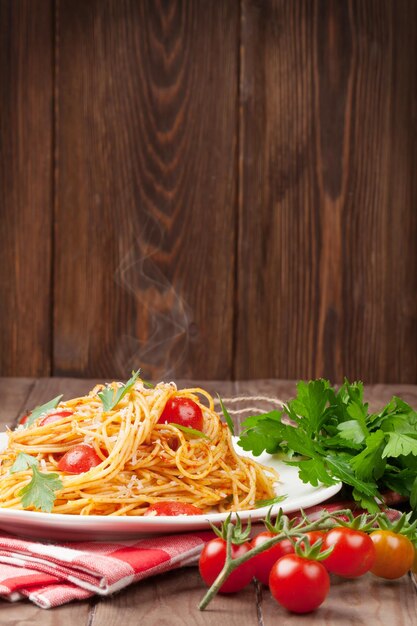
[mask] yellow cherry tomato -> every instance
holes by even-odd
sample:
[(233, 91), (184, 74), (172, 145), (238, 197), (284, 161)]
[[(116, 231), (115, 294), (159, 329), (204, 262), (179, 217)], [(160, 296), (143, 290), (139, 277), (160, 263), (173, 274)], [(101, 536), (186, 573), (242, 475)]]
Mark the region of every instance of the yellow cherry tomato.
[(375, 575), (387, 579), (395, 579), (399, 578), (405, 574), (412, 568), (415, 556), (415, 551), (412, 542), (405, 536), (394, 532), (390, 530), (380, 530), (373, 531), (370, 535), (375, 547), (376, 553), (376, 559), (374, 564), (370, 571)]

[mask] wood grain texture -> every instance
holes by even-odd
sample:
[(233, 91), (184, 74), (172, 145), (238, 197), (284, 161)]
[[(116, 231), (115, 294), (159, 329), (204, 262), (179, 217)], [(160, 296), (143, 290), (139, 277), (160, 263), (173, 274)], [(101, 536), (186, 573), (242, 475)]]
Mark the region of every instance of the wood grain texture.
[(156, 378), (174, 376), (229, 378), (231, 370), (235, 231), (236, 161), (239, 6), (237, 0), (181, 2), (112, 0), (79, 1), (57, 0), (57, 180), (55, 247), (54, 374), (66, 374), (125, 377), (128, 371), (141, 365), (144, 376)]
[(87, 601), (82, 601), (55, 608), (50, 610), (45, 610), (38, 607), (26, 600), (14, 603), (10, 603), (5, 601), (0, 601), (0, 623), (4, 626), (13, 626), (38, 623), (44, 626), (75, 626), (90, 626), (89, 616), (90, 610), (90, 603)]
[(372, 382), (415, 382), (417, 378), (417, 247), (416, 116), (417, 3), (411, 1), (397, 2), (373, 0), (345, 2), (324, 1), (243, 0), (240, 93), (240, 217), (238, 267), (238, 314), (235, 378), (273, 376), (281, 378), (329, 377), (338, 382), (345, 376)]
[(50, 287), (51, 265), (52, 173), (52, 94), (53, 60), (51, 1), (47, 0), (1, 0), (0, 5), (0, 276), (0, 371), (3, 376), (49, 375), (51, 359), (51, 291)]
[(227, 596), (218, 596), (208, 609), (202, 612), (197, 609), (198, 604), (207, 589), (202, 581), (196, 568), (183, 568), (178, 570), (145, 580), (121, 593), (100, 602), (97, 606), (91, 626), (114, 625), (119, 624), (122, 614), (124, 626), (136, 626), (138, 622), (138, 610), (142, 621), (150, 626), (168, 625), (173, 626), (185, 626), (192, 624), (199, 626), (218, 626), (220, 619), (229, 626), (254, 626), (258, 624), (256, 610), (254, 586), (251, 585), (240, 593)]

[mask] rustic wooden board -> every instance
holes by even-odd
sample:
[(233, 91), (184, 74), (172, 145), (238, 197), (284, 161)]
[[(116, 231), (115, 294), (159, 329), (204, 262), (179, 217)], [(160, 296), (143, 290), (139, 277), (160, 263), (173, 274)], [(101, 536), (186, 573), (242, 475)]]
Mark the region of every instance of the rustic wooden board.
[(57, 0), (57, 111), (56, 134), (58, 160), (57, 179), (54, 293), (54, 375), (66, 374), (125, 377), (130, 370), (141, 365), (144, 376), (156, 379), (173, 375), (212, 378), (230, 378), (232, 355), (232, 332), (237, 162), (237, 112), (239, 1), (156, 2)]
[(147, 624), (159, 624), (168, 623), (173, 626), (182, 626), (193, 624), (200, 626), (218, 626), (219, 619), (231, 626), (254, 626), (258, 624), (255, 599), (255, 592), (253, 584), (240, 593), (227, 596), (218, 596), (205, 612), (199, 611), (197, 607), (205, 592), (206, 588), (200, 578), (197, 568), (184, 568), (146, 580), (111, 598), (101, 601), (96, 608), (92, 625), (97, 626), (104, 624), (115, 624), (122, 614), (124, 626), (134, 626), (138, 623), (138, 619), (144, 620)]
[(417, 244), (417, 202), (415, 120), (416, 113), (417, 5), (414, 1), (394, 2), (369, 1), (347, 2), (264, 0), (242, 0), (240, 107), (240, 220), (238, 262), (238, 315), (235, 378), (271, 376), (285, 378), (326, 376), (340, 382), (344, 376), (361, 378), (368, 382), (415, 382), (417, 378), (417, 317), (416, 313), (417, 267), (415, 251)]
[(52, 27), (51, 2), (47, 0), (3, 0), (0, 4), (0, 155), (0, 346), (0, 371), (3, 376), (30, 376), (49, 375), (51, 355), (51, 235), (52, 213), (52, 89), (53, 70), (52, 59)]

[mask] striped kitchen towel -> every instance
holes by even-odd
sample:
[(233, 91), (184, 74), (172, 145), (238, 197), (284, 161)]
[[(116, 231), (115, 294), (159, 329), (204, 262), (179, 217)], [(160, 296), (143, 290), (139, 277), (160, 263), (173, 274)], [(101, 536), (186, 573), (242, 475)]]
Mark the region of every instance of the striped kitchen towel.
[(93, 542), (49, 543), (18, 538), (3, 532), (0, 536), (0, 596), (10, 601), (15, 601), (27, 598), (42, 608), (51, 608), (75, 600), (85, 599), (95, 594), (106, 596), (144, 578), (183, 566), (195, 564), (205, 543), (214, 536), (210, 530), (185, 534), (165, 536), (114, 542)]

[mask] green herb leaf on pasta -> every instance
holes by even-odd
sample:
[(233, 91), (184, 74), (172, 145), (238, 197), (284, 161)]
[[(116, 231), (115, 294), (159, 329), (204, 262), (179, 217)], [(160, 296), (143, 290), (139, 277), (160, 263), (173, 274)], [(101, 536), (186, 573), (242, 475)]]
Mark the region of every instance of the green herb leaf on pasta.
[(34, 423), (36, 419), (49, 410), (56, 408), (59, 403), (61, 399), (63, 394), (61, 394), (48, 402), (35, 408), (30, 414), (25, 424), (24, 423), (24, 428), (28, 428)]
[(28, 508), (32, 506), (38, 510), (50, 513), (52, 510), (56, 496), (55, 492), (63, 487), (63, 485), (57, 473), (42, 473), (34, 466), (32, 466), (33, 475), (31, 480), (19, 493), (23, 507)]
[(196, 437), (205, 439), (210, 440), (210, 439), (206, 434), (201, 431), (200, 430), (185, 426), (172, 422), (168, 425), (173, 426), (174, 426), (181, 431), (187, 434), (189, 434)]
[(285, 500), (288, 496), (284, 494), (271, 499), (259, 500), (255, 502), (255, 508), (259, 508), (271, 506), (280, 503)]
[(103, 405), (103, 410), (106, 412), (111, 411), (132, 388), (139, 377), (140, 373), (140, 369), (135, 372), (132, 372), (131, 378), (124, 384), (120, 388), (115, 389), (108, 387), (98, 393)]
[(10, 473), (14, 473), (20, 471), (24, 471), (31, 467), (38, 465), (38, 460), (34, 457), (25, 453), (20, 452), (17, 456), (15, 461), (10, 469)]
[(233, 437), (235, 433), (234, 428), (234, 424), (231, 417), (222, 400), (219, 394), (217, 394), (223, 415), (231, 433)]

